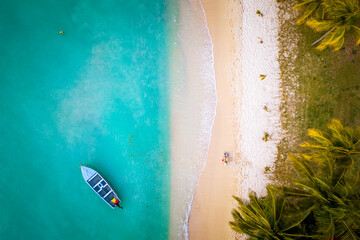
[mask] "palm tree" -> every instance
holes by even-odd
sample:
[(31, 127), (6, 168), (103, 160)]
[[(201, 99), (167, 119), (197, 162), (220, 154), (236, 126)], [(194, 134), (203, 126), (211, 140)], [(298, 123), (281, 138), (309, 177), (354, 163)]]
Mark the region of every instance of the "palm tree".
[(309, 129), (309, 136), (316, 141), (306, 142), (302, 146), (310, 150), (304, 154), (288, 156), (297, 175), (292, 181), (294, 186), (280, 188), (269, 185), (267, 187), (267, 197), (259, 198), (253, 193), (249, 194), (250, 201), (247, 203), (236, 197), (239, 207), (231, 212), (235, 221), (229, 223), (234, 231), (247, 234), (252, 239), (274, 239), (278, 240), (297, 239), (360, 239), (360, 126), (355, 129), (343, 126), (339, 120), (333, 119), (327, 127), (327, 131)]
[[(315, 206), (313, 210), (314, 212), (318, 233), (323, 235), (323, 239), (328, 239), (336, 237), (342, 237), (345, 239), (358, 239), (360, 236), (360, 207), (359, 174), (349, 170), (347, 166), (338, 166), (337, 159), (329, 156), (325, 158), (315, 157), (316, 156), (292, 156), (291, 160), (295, 169), (300, 176), (292, 181), (298, 187), (292, 188), (288, 188), (285, 190), (288, 195), (302, 199), (303, 202), (312, 202)], [(314, 162), (318, 163), (319, 167), (315, 166)], [(320, 169), (328, 169), (323, 172)], [(348, 169), (344, 172), (343, 168)]]
[(318, 50), (323, 50), (328, 47), (332, 47), (336, 51), (343, 47), (346, 32), (354, 35), (356, 40), (356, 45), (360, 44), (360, 30), (359, 26), (360, 20), (360, 11), (359, 0), (305, 0), (305, 1), (294, 6), (295, 9), (305, 11), (304, 15), (296, 22), (299, 24), (306, 22), (306, 24), (317, 32), (327, 31), (323, 36), (313, 43), (314, 45), (321, 41), (321, 42), (317, 47)]
[(352, 159), (353, 156), (360, 153), (360, 127), (353, 129), (348, 127), (344, 127), (338, 119), (332, 119), (330, 124), (327, 125), (328, 131), (324, 131), (313, 129), (308, 129), (308, 136), (316, 141), (314, 142), (307, 142), (301, 145), (302, 147), (318, 151), (321, 153), (328, 152), (333, 154), (337, 157), (348, 157)]
[(304, 210), (296, 209), (285, 198), (283, 191), (276, 191), (272, 186), (267, 186), (268, 195), (264, 198), (258, 198), (255, 193), (249, 193), (250, 202), (246, 203), (237, 197), (233, 196), (237, 201), (239, 205), (238, 209), (233, 209), (232, 214), (234, 221), (229, 223), (233, 230), (239, 233), (244, 233), (251, 237), (249, 239), (268, 240), (272, 239), (281, 240), (288, 240), (300, 237), (306, 238), (310, 236), (305, 234), (299, 233), (300, 225), (310, 214), (313, 208), (312, 205)]
[(306, 24), (316, 31), (327, 31), (319, 40), (313, 43), (314, 45), (320, 41), (321, 42), (316, 49), (322, 50), (328, 47), (333, 47), (335, 52), (343, 46), (345, 33), (348, 32), (354, 34), (356, 41), (356, 45), (360, 44), (360, 29), (357, 25), (360, 21), (360, 9), (358, 0), (325, 0), (322, 4), (326, 10), (325, 17), (320, 19), (312, 18), (307, 21)]
[(310, 129), (308, 134), (317, 142), (307, 142), (301, 146), (317, 151), (308, 154), (304, 154), (296, 156), (292, 155), (289, 157), (298, 175), (299, 176), (292, 181), (297, 187), (284, 189), (287, 195), (295, 197), (304, 201), (313, 202), (315, 207), (313, 211), (316, 219), (319, 234), (323, 234), (323, 239), (328, 239), (336, 237), (346, 239), (360, 239), (360, 187), (359, 160), (360, 128), (354, 129), (343, 127), (340, 121), (334, 119), (328, 126), (329, 131), (326, 132), (318, 130)]

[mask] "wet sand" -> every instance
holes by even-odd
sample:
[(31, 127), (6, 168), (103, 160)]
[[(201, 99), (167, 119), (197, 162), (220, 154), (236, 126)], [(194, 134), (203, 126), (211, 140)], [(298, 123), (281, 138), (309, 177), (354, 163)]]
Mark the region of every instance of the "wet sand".
[[(231, 210), (233, 207), (233, 200), (232, 195), (236, 193), (237, 188), (236, 183), (236, 164), (239, 154), (235, 152), (238, 136), (238, 118), (240, 88), (236, 78), (236, 73), (234, 69), (239, 70), (239, 62), (236, 58), (236, 53), (239, 46), (235, 41), (236, 37), (234, 30), (234, 17), (237, 18), (236, 23), (241, 23), (239, 7), (239, 3), (231, 1), (211, 0), (202, 1), (205, 10), (208, 25), (214, 46), (214, 60), (216, 84), (218, 100), (214, 125), (212, 131), (212, 136), (206, 166), (200, 178), (197, 188), (190, 215), (189, 228), (189, 239), (193, 240), (200, 239), (229, 239), (232, 233), (228, 223), (231, 219)], [(226, 167), (222, 163), (222, 159), (224, 151), (229, 152), (231, 158), (230, 162)]]

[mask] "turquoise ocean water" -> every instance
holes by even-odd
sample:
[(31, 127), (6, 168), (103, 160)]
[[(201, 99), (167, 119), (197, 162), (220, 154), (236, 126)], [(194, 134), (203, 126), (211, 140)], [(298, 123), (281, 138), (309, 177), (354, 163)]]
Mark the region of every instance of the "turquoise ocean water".
[[(0, 210), (0, 240), (25, 239), (167, 239), (169, 232), (170, 198), (169, 99), (168, 61), (169, 9), (169, 2), (160, 0), (126, 0), (44, 1), (40, 0), (30, 1), (13, 0), (0, 2)], [(124, 210), (112, 209), (91, 190), (81, 177), (80, 164), (94, 168), (108, 180), (123, 201)]]

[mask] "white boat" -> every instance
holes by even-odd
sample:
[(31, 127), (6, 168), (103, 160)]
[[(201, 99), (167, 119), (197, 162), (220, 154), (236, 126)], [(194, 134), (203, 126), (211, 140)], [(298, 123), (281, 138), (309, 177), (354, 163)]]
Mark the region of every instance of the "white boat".
[(81, 167), (82, 175), (84, 179), (87, 183), (99, 197), (103, 199), (110, 207), (114, 209), (116, 207), (123, 208), (118, 204), (122, 201), (120, 199), (115, 192), (107, 182), (99, 173), (92, 169), (84, 166), (79, 166)]

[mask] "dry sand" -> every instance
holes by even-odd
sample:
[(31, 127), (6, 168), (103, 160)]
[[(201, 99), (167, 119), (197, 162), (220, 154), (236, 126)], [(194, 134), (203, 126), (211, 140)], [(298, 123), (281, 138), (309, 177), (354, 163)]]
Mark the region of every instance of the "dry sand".
[[(237, 14), (237, 23), (240, 23), (240, 5), (236, 1), (232, 2), (217, 0), (207, 0), (202, 1), (205, 11), (209, 30), (214, 46), (214, 60), (216, 84), (218, 100), (214, 125), (212, 131), (212, 136), (206, 166), (200, 178), (193, 203), (190, 215), (189, 228), (189, 239), (193, 240), (200, 239), (227, 239), (232, 235), (228, 223), (231, 219), (231, 210), (233, 206), (233, 200), (232, 195), (236, 193), (236, 179), (234, 176), (235, 171), (236, 141), (238, 133), (238, 127), (236, 123), (238, 117), (235, 111), (239, 101), (235, 97), (234, 91), (239, 89), (232, 69), (240, 70), (238, 66), (233, 65), (237, 63), (236, 56), (235, 32), (233, 32), (232, 19), (232, 15)], [(224, 166), (221, 161), (224, 151), (229, 152), (232, 160), (228, 166)]]
[[(240, 120), (241, 140), (238, 146), (241, 153), (241, 159), (240, 163), (241, 173), (240, 177), (241, 183), (240, 194), (242, 198), (247, 198), (249, 189), (256, 192), (260, 196), (266, 195), (266, 186), (270, 181), (265, 171), (265, 167), (273, 168), (274, 162), (277, 156), (277, 146), (280, 133), (280, 114), (279, 110), (280, 102), (279, 72), (278, 53), (278, 24), (277, 19), (278, 9), (276, 0), (243, 0), (242, 27), (242, 38), (241, 63), (242, 61), (241, 85), (243, 91), (241, 95), (241, 115)], [(256, 15), (257, 9), (261, 12), (262, 16)], [(260, 75), (266, 75), (265, 79), (261, 80)], [(266, 133), (269, 135), (266, 142), (264, 137)]]

